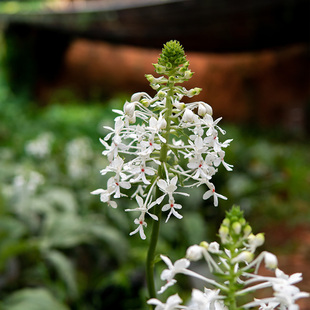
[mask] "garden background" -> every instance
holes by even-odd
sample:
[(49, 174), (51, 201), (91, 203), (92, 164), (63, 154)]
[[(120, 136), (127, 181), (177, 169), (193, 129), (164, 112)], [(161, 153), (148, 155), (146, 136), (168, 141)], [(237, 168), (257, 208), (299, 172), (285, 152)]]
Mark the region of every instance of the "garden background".
[[(99, 172), (106, 164), (99, 139), (107, 134), (102, 125), (111, 125), (115, 116), (111, 109), (120, 108), (137, 91), (152, 91), (143, 75), (154, 72), (153, 66), (166, 39), (164, 34), (157, 28), (157, 41), (137, 35), (131, 40), (116, 35), (133, 24), (130, 14), (143, 15), (149, 9), (153, 12), (166, 2), (140, 5), (135, 1), (117, 1), (118, 7), (110, 1), (97, 1), (49, 2), (47, 18), (69, 6), (72, 12), (74, 3), (84, 10), (104, 2), (103, 11), (108, 9), (116, 16), (130, 16), (114, 21), (111, 36), (95, 38), (77, 28), (62, 28), (62, 22), (47, 25), (33, 17), (46, 8), (47, 1), (0, 1), (0, 8), (0, 205), (0, 309), (14, 310), (67, 309), (85, 310), (110, 309), (144, 309), (146, 295), (144, 269), (147, 242), (128, 235), (133, 228), (131, 214), (125, 214), (122, 209), (129, 207), (126, 201), (116, 211), (99, 202), (90, 192), (102, 186), (103, 179)], [(221, 17), (231, 18), (233, 24), (242, 23), (222, 40), (217, 39), (229, 29), (219, 31), (210, 21), (206, 33), (214, 34), (203, 38), (203, 23), (199, 24), (189, 38), (185, 35), (179, 38), (184, 47), (194, 75), (186, 87), (201, 87), (203, 91), (198, 99), (206, 101), (213, 107), (215, 117), (223, 117), (222, 126), (227, 132), (226, 137), (234, 139), (226, 153), (226, 161), (234, 165), (232, 173), (221, 169), (214, 180), (219, 193), (229, 197), (216, 208), (208, 201), (200, 199), (203, 189), (197, 189), (196, 200), (187, 201), (184, 197), (183, 220), (172, 220), (163, 230), (158, 251), (166, 254), (171, 253), (171, 260), (184, 256), (187, 246), (205, 240), (212, 242), (225, 213), (234, 204), (240, 205), (255, 232), (265, 232), (266, 243), (263, 248), (278, 255), (280, 268), (286, 273), (303, 272), (304, 280), (298, 287), (309, 292), (310, 274), (307, 265), (310, 258), (310, 156), (309, 134), (310, 94), (309, 28), (306, 22), (286, 35), (287, 41), (275, 30), (285, 26), (279, 17), (289, 1), (275, 1), (279, 6), (274, 11), (265, 7), (249, 17), (236, 8), (234, 12), (224, 0), (213, 10), (218, 14), (226, 9)], [(285, 15), (287, 23), (295, 21), (305, 1), (296, 1), (296, 6)], [(274, 25), (270, 39), (265, 41), (258, 30), (265, 25)], [(146, 23), (134, 25), (140, 34), (155, 27)], [(186, 8), (188, 13), (197, 11), (201, 1), (193, 1), (197, 7)], [(270, 19), (259, 20), (261, 12), (270, 12)], [(307, 309), (307, 300), (300, 300), (301, 309)], [(190, 284), (184, 280), (179, 287), (185, 290)], [(251, 41), (247, 41), (247, 34), (258, 35)], [(244, 37), (242, 48), (235, 42)], [(184, 1), (176, 1), (182, 3), (176, 8), (180, 13)], [(235, 20), (237, 11), (241, 20)], [(96, 33), (99, 28), (90, 28)], [(255, 1), (250, 1), (255, 9)]]

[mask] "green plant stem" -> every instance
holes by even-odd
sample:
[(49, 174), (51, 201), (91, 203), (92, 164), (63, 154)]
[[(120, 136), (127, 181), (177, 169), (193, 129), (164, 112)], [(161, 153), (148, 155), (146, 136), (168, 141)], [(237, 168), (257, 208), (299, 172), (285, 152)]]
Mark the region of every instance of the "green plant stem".
[[(154, 214), (158, 216), (158, 221), (153, 221), (151, 237), (147, 255), (146, 264), (146, 273), (147, 285), (150, 298), (156, 298), (156, 293), (154, 277), (154, 268), (155, 262), (156, 248), (158, 240), (160, 225), (162, 204), (155, 206), (154, 210)], [(166, 143), (163, 144), (161, 149), (160, 156), (161, 165), (158, 170), (158, 175), (160, 179), (165, 179), (165, 170), (163, 165), (167, 162), (168, 145), (170, 133), (170, 121), (172, 110), (172, 99), (174, 92), (174, 84), (169, 84), (169, 89), (166, 100), (166, 104), (167, 110), (165, 114), (165, 119), (167, 123), (166, 129), (164, 137), (166, 139)], [(156, 189), (155, 199), (159, 198), (162, 194), (157, 186)]]

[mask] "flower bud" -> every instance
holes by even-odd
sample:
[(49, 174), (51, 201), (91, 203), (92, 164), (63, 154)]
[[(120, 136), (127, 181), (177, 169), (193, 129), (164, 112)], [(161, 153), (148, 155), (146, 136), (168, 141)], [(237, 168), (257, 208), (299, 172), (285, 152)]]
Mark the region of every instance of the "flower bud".
[(150, 101), (144, 98), (139, 101), (144, 105), (142, 106), (148, 107), (150, 105)]
[(182, 102), (180, 102), (176, 100), (173, 102), (173, 106), (177, 108), (177, 109), (182, 111), (185, 107), (186, 105)]
[(226, 218), (222, 221), (222, 225), (229, 227), (230, 225), (230, 220), (227, 218)]
[(247, 237), (251, 234), (252, 230), (251, 226), (250, 225), (246, 225), (243, 230), (244, 234), (244, 237)]
[(277, 268), (278, 262), (277, 257), (273, 254), (269, 252), (265, 252), (264, 259), (265, 264), (266, 268), (271, 269), (275, 269)]
[(196, 88), (191, 89), (188, 91), (187, 91), (186, 95), (190, 98), (194, 96), (199, 94), (200, 93), (202, 89), (197, 87), (194, 87)]
[(205, 241), (202, 241), (200, 244), (200, 246), (206, 249), (210, 248), (209, 247), (209, 243)]
[(248, 241), (250, 246), (253, 252), (255, 249), (263, 244), (265, 240), (264, 234), (262, 233), (260, 233), (256, 235), (250, 234), (248, 237)]
[(166, 65), (166, 69), (170, 70), (170, 68), (171, 70), (173, 66), (172, 65), (170, 62), (167, 62)]
[(239, 235), (241, 231), (241, 227), (242, 228), (240, 223), (239, 222), (235, 222), (232, 224), (232, 228), (235, 233), (235, 234)]
[(135, 103), (133, 102), (128, 102), (126, 101), (124, 105), (124, 113), (129, 116), (132, 117), (134, 113), (135, 109)]
[(200, 101), (196, 103), (198, 103), (198, 114), (203, 117), (204, 116), (207, 114), (212, 115), (213, 113), (212, 107), (208, 104), (204, 102)]
[(166, 69), (163, 65), (155, 64), (153, 64), (154, 67), (156, 72), (159, 74), (161, 74), (165, 73)]
[(160, 117), (158, 120), (158, 128), (161, 129), (165, 129), (167, 125), (167, 121), (163, 118)]
[(145, 76), (147, 80), (151, 83), (155, 83), (155, 79), (153, 75), (149, 74), (146, 74)]
[(254, 254), (248, 251), (244, 251), (242, 252), (234, 258), (233, 258), (231, 262), (233, 263), (244, 262), (244, 261), (248, 263), (252, 261), (254, 257)]
[(212, 253), (219, 253), (219, 244), (216, 242), (211, 242), (209, 245), (208, 251)]
[(188, 248), (186, 252), (186, 258), (190, 260), (191, 261), (196, 261), (202, 258), (203, 254), (202, 253), (204, 249), (203, 247), (197, 245), (193, 245)]
[(229, 228), (226, 226), (225, 226), (222, 224), (219, 230), (219, 234), (221, 239), (221, 241), (223, 244), (227, 243), (228, 239), (227, 241), (227, 237), (229, 233)]
[(185, 109), (185, 112), (184, 112), (182, 120), (185, 122), (189, 122), (194, 123), (196, 121), (197, 115), (194, 114), (191, 110), (187, 109)]
[(163, 100), (167, 94), (165, 91), (159, 91), (157, 94), (158, 98), (161, 100)]
[(185, 70), (184, 77), (185, 79), (189, 79), (193, 76), (193, 72), (190, 71), (192, 70), (187, 70), (186, 72)]

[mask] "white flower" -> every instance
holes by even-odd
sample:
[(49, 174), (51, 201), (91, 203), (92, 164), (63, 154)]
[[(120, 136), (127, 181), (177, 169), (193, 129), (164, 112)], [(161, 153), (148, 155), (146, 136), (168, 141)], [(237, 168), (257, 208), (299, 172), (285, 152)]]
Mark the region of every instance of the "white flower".
[(223, 150), (220, 150), (218, 153), (219, 157), (214, 161), (214, 165), (217, 166), (219, 166), (221, 162), (227, 171), (232, 171), (233, 169), (232, 170), (233, 165), (229, 164), (224, 161), (225, 153)]
[(215, 186), (211, 183), (209, 183), (209, 182), (205, 184), (207, 184), (209, 188), (209, 190), (204, 193), (203, 198), (205, 200), (213, 196), (214, 200), (214, 206), (218, 206), (218, 198), (220, 198), (226, 200), (227, 200), (227, 197), (224, 196), (215, 192)]
[(182, 207), (182, 205), (178, 204), (175, 203), (174, 199), (170, 199), (168, 204), (166, 204), (162, 207), (162, 211), (166, 211), (170, 210), (170, 211), (167, 217), (166, 222), (167, 222), (172, 214), (176, 217), (176, 218), (181, 219), (184, 217), (175, 210), (176, 209), (181, 209)]
[(204, 293), (199, 290), (195, 289), (193, 289), (192, 294), (192, 298), (190, 308), (192, 310), (228, 310), (225, 306), (221, 299), (224, 297), (219, 295), (220, 290), (213, 290), (205, 288)]
[(267, 303), (269, 304), (260, 301), (259, 299), (254, 299), (255, 301), (260, 302), (260, 306), (259, 310), (271, 310), (276, 309), (276, 308), (279, 304), (279, 302), (275, 301), (271, 301)]
[(114, 198), (119, 198), (122, 196), (126, 196), (123, 194), (121, 194), (120, 189), (122, 188), (126, 189), (130, 189), (131, 185), (129, 182), (121, 181), (120, 182), (119, 177), (115, 176), (110, 178), (109, 179), (107, 183), (108, 189), (108, 190), (110, 193), (110, 194), (114, 193)]
[(160, 301), (157, 299), (153, 298), (147, 301), (147, 303), (151, 305), (156, 305), (155, 310), (170, 310), (177, 309), (180, 304), (182, 301), (178, 294), (176, 294), (171, 296), (167, 299), (167, 300), (165, 304)]
[(160, 204), (165, 196), (168, 195), (169, 199), (170, 200), (174, 200), (173, 195), (175, 194), (179, 194), (185, 196), (189, 196), (189, 194), (182, 192), (175, 192), (175, 191), (177, 188), (176, 183), (177, 185), (178, 178), (179, 177), (175, 176), (170, 180), (169, 179), (166, 181), (162, 179), (158, 180), (157, 185), (162, 192), (164, 192), (164, 195), (160, 196), (157, 200), (157, 203)]
[(141, 179), (143, 183), (147, 185), (151, 184), (150, 181), (147, 180), (146, 175), (148, 175), (153, 176), (155, 173), (154, 169), (150, 167), (147, 167), (145, 162), (146, 161), (142, 160), (139, 166), (133, 166), (131, 171), (134, 175), (135, 173), (135, 177), (130, 180), (131, 183), (134, 183), (140, 181)]
[(147, 198), (145, 201), (145, 203), (144, 203), (142, 198), (141, 197), (137, 195), (136, 198), (136, 199), (138, 203), (139, 207), (134, 209), (125, 209), (126, 213), (128, 210), (129, 212), (134, 211), (139, 211), (145, 214), (145, 213), (147, 214), (155, 220), (156, 220), (157, 222), (158, 218), (156, 215), (149, 213), (149, 209), (151, 209), (154, 205), (156, 203), (152, 203), (149, 207), (146, 206), (147, 202)]
[(164, 269), (162, 273), (161, 274), (161, 280), (166, 281), (167, 281), (167, 284), (163, 286), (162, 287), (158, 293), (162, 293), (170, 286), (177, 282), (174, 278), (174, 276), (178, 273), (186, 273), (186, 271), (190, 264), (190, 260), (184, 259), (177, 260), (173, 265), (170, 259), (166, 256), (162, 255), (160, 255), (161, 259), (165, 262), (168, 268), (169, 269)]
[(108, 202), (110, 199), (111, 192), (108, 190), (100, 189), (98, 189), (91, 192), (92, 195), (100, 195), (100, 200), (103, 202)]
[(144, 231), (144, 227), (147, 227), (147, 224), (144, 219), (144, 214), (142, 213), (140, 217), (135, 219), (133, 222), (139, 226), (133, 231), (129, 234), (130, 236), (139, 232), (141, 239), (145, 240), (146, 238)]

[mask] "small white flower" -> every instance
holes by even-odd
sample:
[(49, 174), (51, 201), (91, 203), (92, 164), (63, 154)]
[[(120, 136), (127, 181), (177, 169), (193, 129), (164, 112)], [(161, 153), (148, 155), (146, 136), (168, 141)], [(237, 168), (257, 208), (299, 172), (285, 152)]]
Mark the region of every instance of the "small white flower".
[(136, 198), (137, 202), (139, 206), (138, 208), (132, 209), (125, 209), (126, 212), (139, 211), (147, 214), (152, 218), (157, 221), (158, 219), (158, 217), (156, 215), (149, 213), (149, 210), (153, 207), (155, 203), (153, 203), (148, 207), (146, 206), (147, 200), (147, 198), (144, 203), (143, 200), (140, 196), (137, 195)]
[(151, 305), (156, 305), (155, 310), (173, 310), (182, 303), (182, 300), (177, 293), (174, 295), (170, 296), (167, 300), (165, 304), (160, 301), (157, 299), (153, 298), (147, 301), (147, 303)]
[(139, 226), (133, 231), (129, 234), (130, 236), (136, 234), (138, 232), (139, 232), (141, 239), (145, 240), (146, 238), (144, 231), (144, 227), (147, 227), (147, 224), (144, 219), (143, 212), (140, 217), (135, 219), (133, 222)]
[(215, 186), (211, 183), (208, 182), (207, 184), (209, 188), (209, 190), (204, 193), (203, 198), (205, 200), (213, 196), (214, 200), (214, 206), (218, 206), (218, 198), (220, 198), (226, 200), (227, 200), (227, 197), (224, 196), (215, 192)]
[(164, 269), (162, 273), (161, 274), (161, 280), (166, 281), (167, 281), (167, 284), (162, 287), (158, 293), (162, 293), (170, 286), (177, 282), (174, 278), (174, 276), (178, 273), (186, 273), (186, 271), (190, 264), (190, 260), (184, 259), (177, 260), (173, 265), (170, 259), (166, 256), (162, 255), (160, 255), (161, 259), (165, 262), (168, 268), (169, 269)]
[(166, 222), (167, 222), (172, 214), (176, 217), (176, 218), (181, 219), (184, 217), (175, 210), (176, 209), (181, 209), (182, 207), (182, 205), (178, 204), (175, 203), (174, 199), (170, 199), (168, 204), (166, 204), (162, 207), (162, 211), (166, 211), (170, 210), (170, 211), (167, 217)]
[(193, 289), (192, 294), (192, 298), (191, 302), (190, 309), (197, 310), (228, 310), (225, 306), (221, 299), (224, 297), (219, 295), (220, 290), (213, 290), (205, 288), (204, 293), (199, 290), (195, 289)]
[(129, 181), (132, 183), (134, 183), (140, 181), (141, 179), (143, 183), (147, 185), (151, 184), (149, 180), (148, 181), (146, 175), (153, 176), (155, 173), (154, 169), (146, 166), (145, 161), (142, 160), (141, 164), (138, 166), (133, 166), (132, 170), (131, 172), (136, 175), (136, 176)]

